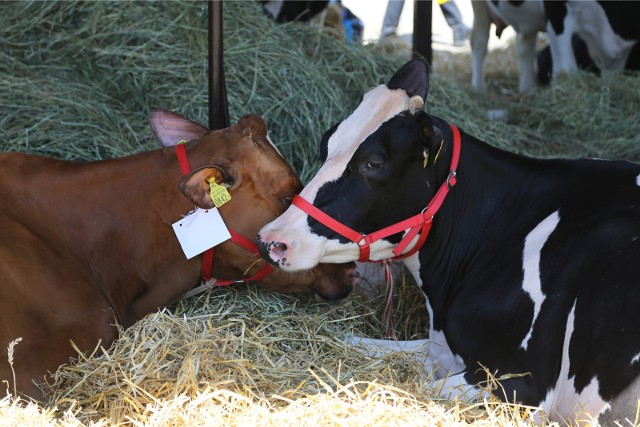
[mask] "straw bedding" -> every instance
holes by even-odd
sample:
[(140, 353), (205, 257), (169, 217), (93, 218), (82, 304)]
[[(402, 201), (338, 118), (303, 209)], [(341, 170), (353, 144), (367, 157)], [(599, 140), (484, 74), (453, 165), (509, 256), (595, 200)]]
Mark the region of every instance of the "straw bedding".
[[(100, 348), (56, 372), (46, 405), (41, 406), (10, 398), (0, 399), (0, 424), (45, 426), (108, 425), (359, 425), (528, 425), (529, 409), (486, 401), (471, 406), (439, 399), (422, 367), (406, 354), (393, 354), (381, 359), (370, 358), (341, 343), (348, 333), (381, 338), (383, 301), (379, 287), (372, 294), (358, 290), (345, 301), (335, 304), (318, 303), (306, 297), (269, 294), (252, 285), (210, 291), (151, 315), (124, 332), (109, 349)], [(152, 109), (173, 109), (205, 124), (207, 107), (206, 60), (206, 12), (203, 2), (25, 2), (0, 4), (0, 151), (24, 151), (70, 159), (88, 160), (120, 156), (157, 147), (145, 120)], [(353, 110), (363, 91), (387, 79), (409, 54), (379, 46), (350, 46), (309, 26), (296, 24), (274, 25), (253, 2), (225, 2), (225, 68), (232, 122), (245, 113), (261, 114), (267, 121), (274, 141), (306, 181), (319, 168), (317, 146), (323, 131)], [(505, 52), (492, 52), (488, 61), (489, 91), (483, 95), (469, 91), (469, 56), (437, 53), (426, 109), (499, 147), (539, 157), (598, 157), (640, 160), (640, 80), (636, 74), (597, 77), (584, 74), (562, 80), (530, 97), (516, 95), (517, 76), (512, 48)], [(398, 339), (425, 338), (428, 327), (423, 299), (410, 278), (398, 276), (394, 312)], [(503, 110), (500, 121), (486, 120), (492, 110)]]

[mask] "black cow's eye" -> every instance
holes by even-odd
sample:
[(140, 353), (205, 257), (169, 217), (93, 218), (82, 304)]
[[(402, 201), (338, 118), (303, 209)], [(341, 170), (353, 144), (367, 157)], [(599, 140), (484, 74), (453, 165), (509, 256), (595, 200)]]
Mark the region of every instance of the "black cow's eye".
[(384, 162), (383, 161), (375, 160), (371, 160), (373, 161), (368, 161), (366, 164), (366, 168), (369, 170), (376, 170), (381, 168), (384, 164)]

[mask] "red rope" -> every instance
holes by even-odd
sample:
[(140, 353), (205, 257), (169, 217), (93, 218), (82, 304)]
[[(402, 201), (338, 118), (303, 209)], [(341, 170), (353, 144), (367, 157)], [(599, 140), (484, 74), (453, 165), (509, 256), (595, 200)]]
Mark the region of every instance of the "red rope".
[(383, 268), (385, 280), (387, 286), (386, 290), (385, 305), (384, 319), (385, 323), (385, 338), (389, 338), (396, 339), (394, 329), (392, 316), (393, 294), (393, 274), (391, 266), (391, 261), (385, 260), (383, 263)]

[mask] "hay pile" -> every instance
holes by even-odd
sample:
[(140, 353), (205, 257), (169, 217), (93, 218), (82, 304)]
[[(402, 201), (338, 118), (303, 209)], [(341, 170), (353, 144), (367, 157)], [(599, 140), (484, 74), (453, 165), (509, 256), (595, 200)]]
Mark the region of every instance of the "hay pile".
[[(59, 1), (53, 2), (32, 1), (2, 6), (0, 36), (3, 49), (0, 53), (0, 149), (30, 151), (69, 159), (91, 159), (118, 156), (159, 146), (151, 137), (146, 121), (147, 114), (153, 109), (172, 109), (204, 124), (208, 124), (207, 21), (206, 2), (139, 2), (134, 1), (96, 2)], [(309, 178), (318, 159), (316, 145), (323, 132), (354, 107), (363, 91), (380, 81), (404, 59), (393, 56), (375, 59), (367, 50), (350, 48), (336, 38), (297, 24), (277, 25), (267, 18), (255, 3), (244, 1), (225, 3), (225, 70), (231, 122), (246, 113), (261, 114), (269, 125), (273, 139), (303, 178)]]
[[(381, 337), (383, 297), (366, 298), (358, 293), (335, 305), (316, 303), (306, 298), (268, 294), (253, 286), (214, 290), (150, 316), (123, 333), (108, 351), (97, 347), (95, 353), (57, 371), (46, 408), (10, 399), (0, 400), (0, 424), (19, 425), (268, 425), (527, 425), (528, 409), (486, 402), (471, 406), (438, 400), (421, 366), (403, 354), (373, 360), (342, 344), (341, 338), (348, 334)], [(119, 2), (24, 1), (0, 6), (0, 151), (19, 150), (71, 159), (102, 159), (157, 147), (145, 119), (152, 109), (173, 109), (201, 122), (207, 123), (206, 18), (205, 2)], [(296, 24), (274, 25), (253, 2), (225, 2), (225, 66), (232, 122), (244, 113), (262, 114), (270, 126), (272, 138), (305, 181), (318, 167), (317, 144), (323, 131), (350, 112), (366, 89), (387, 79), (408, 57), (408, 53), (388, 54), (381, 46), (352, 47), (307, 26)], [(469, 90), (468, 54), (462, 59), (437, 53), (427, 109), (495, 145), (518, 152), (541, 156), (591, 156), (640, 160), (640, 80), (637, 75), (596, 77), (587, 74), (563, 80), (529, 98), (515, 95), (517, 75), (503, 73), (515, 67), (488, 57), (489, 93), (476, 95)], [(399, 281), (394, 315), (399, 339), (424, 338), (427, 330), (424, 301), (409, 278)], [(508, 111), (508, 121), (486, 121), (487, 112), (497, 109)], [(502, 56), (515, 59), (514, 52)]]

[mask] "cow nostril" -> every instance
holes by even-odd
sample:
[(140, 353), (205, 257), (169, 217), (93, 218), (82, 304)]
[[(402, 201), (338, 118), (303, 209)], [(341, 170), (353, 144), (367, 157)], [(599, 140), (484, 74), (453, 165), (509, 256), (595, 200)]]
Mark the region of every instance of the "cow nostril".
[(274, 259), (279, 259), (283, 258), (286, 253), (287, 249), (287, 245), (285, 243), (279, 242), (273, 242), (270, 249), (270, 253)]

